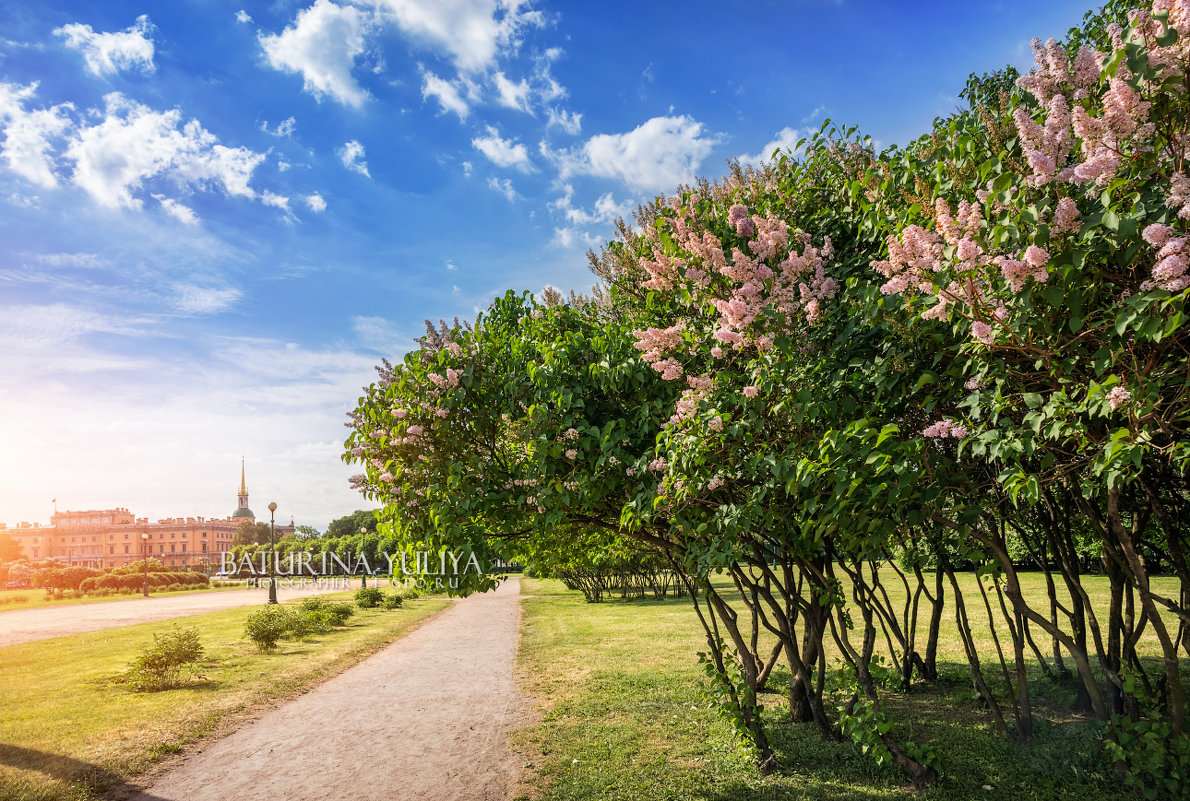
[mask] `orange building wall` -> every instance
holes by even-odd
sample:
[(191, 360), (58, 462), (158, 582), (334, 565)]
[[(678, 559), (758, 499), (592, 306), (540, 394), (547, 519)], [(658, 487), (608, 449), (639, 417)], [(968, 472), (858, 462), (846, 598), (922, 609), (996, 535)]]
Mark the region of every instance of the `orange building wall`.
[[(97, 567), (117, 567), (141, 559), (147, 546), (148, 555), (168, 566), (177, 567), (202, 565), (219, 566), (221, 552), (231, 550), (236, 531), (245, 518), (206, 519), (201, 517), (169, 518), (150, 523), (147, 518), (136, 518), (126, 508), (104, 510), (71, 511), (55, 513), (50, 526), (23, 523), (17, 528), (0, 527), (22, 545), (22, 556), (30, 560), (57, 559), (69, 564)], [(276, 526), (277, 537), (293, 533), (293, 525)], [(148, 540), (143, 540), (141, 534), (149, 534)]]

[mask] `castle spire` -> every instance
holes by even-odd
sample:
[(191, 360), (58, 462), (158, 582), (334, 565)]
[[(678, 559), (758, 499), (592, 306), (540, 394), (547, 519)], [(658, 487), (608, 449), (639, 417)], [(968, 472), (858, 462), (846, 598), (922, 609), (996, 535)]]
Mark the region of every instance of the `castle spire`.
[(244, 457), (242, 457), (241, 474), (241, 486), (239, 494), (243, 495), (247, 495), (246, 485), (245, 481), (244, 462)]

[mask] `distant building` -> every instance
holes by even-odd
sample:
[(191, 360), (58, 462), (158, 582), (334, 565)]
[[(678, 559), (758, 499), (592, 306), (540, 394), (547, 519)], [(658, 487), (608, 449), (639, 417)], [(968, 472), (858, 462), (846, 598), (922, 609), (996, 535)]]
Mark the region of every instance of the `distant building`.
[[(139, 560), (146, 554), (169, 566), (219, 566), (221, 552), (230, 550), (237, 530), (243, 522), (255, 524), (255, 516), (249, 507), (243, 463), (236, 508), (230, 516), (222, 519), (195, 517), (165, 518), (152, 523), (146, 518), (136, 518), (127, 508), (55, 512), (49, 526), (23, 522), (12, 529), (0, 523), (0, 530), (10, 535), (22, 548), (22, 556), (31, 560), (56, 559), (68, 564), (95, 567), (116, 567)], [(278, 538), (294, 532), (293, 522), (275, 527)]]

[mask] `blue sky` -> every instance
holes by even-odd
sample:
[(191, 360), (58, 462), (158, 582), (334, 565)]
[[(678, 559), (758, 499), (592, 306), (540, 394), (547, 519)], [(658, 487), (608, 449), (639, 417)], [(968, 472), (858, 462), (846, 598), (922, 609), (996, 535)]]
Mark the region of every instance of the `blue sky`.
[(141, 516), (224, 515), (232, 510), (242, 454), (256, 512), (276, 499), (282, 518), (319, 526), (364, 504), (346, 486), (342, 422), (380, 357), (399, 358), (427, 318), (471, 317), (504, 289), (587, 288), (585, 252), (608, 237), (614, 217), (694, 176), (720, 177), (729, 158), (760, 159), (824, 120), (856, 125), (882, 144), (904, 143), (954, 107), (968, 72), (1031, 64), (1030, 38), (1062, 37), (1086, 10), (1082, 2), (819, 2), (555, 3), (508, 0), (282, 0), (266, 4), (204, 0), (15, 3), (1, 0), (0, 13), (0, 522), (48, 521), (53, 497), (64, 510), (126, 506)]

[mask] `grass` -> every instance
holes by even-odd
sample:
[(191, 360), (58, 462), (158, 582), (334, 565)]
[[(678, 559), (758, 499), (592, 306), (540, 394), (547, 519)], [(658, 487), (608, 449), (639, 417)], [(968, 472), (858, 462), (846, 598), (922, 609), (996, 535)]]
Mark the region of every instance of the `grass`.
[[(21, 589), (19, 590), (0, 590), (0, 614), (7, 611), (42, 607), (139, 599), (143, 597), (139, 589), (129, 594), (116, 594), (104, 596), (93, 596), (54, 598), (47, 598), (44, 589)], [(158, 588), (151, 588), (151, 596), (169, 595), (177, 595), (238, 589), (246, 589), (242, 584), (234, 587), (206, 587), (166, 592)]]
[[(179, 752), (204, 737), (220, 734), (287, 697), (306, 690), (376, 651), (450, 603), (442, 599), (418, 599), (397, 610), (358, 610), (346, 627), (305, 642), (284, 642), (276, 654), (260, 655), (250, 641), (242, 637), (245, 618), (256, 606), (190, 616), (180, 621), (139, 624), (0, 648), (0, 797), (6, 801), (48, 801), (52, 799), (90, 799), (127, 788), (127, 781), (166, 756)], [(142, 647), (152, 642), (152, 633), (167, 631), (173, 626), (199, 626), (206, 655), (201, 667), (202, 679), (184, 688), (156, 693), (134, 693), (117, 680)], [(331, 599), (350, 599), (351, 593), (322, 596)]]
[[(973, 697), (967, 664), (954, 628), (953, 605), (947, 605), (939, 653), (940, 680), (934, 685), (917, 685), (909, 695), (884, 691), (900, 736), (941, 746), (945, 761), (943, 782), (923, 792), (914, 792), (896, 768), (879, 766), (849, 743), (824, 742), (810, 725), (781, 722), (787, 701), (780, 693), (790, 674), (774, 672), (773, 693), (763, 695), (770, 738), (783, 767), (778, 774), (763, 778), (735, 747), (728, 725), (701, 698), (707, 680), (695, 657), (707, 644), (687, 599), (624, 601), (586, 604), (579, 593), (566, 591), (558, 581), (523, 580), (524, 610), (519, 672), (523, 686), (536, 696), (543, 710), (540, 725), (517, 733), (516, 742), (533, 773), (527, 781), (543, 801), (659, 799), (840, 799), (1056, 799), (1111, 801), (1127, 795), (1111, 765), (1103, 757), (1097, 728), (1064, 710), (1073, 692), (1047, 684), (1034, 664), (1035, 736), (1032, 746), (1020, 746), (998, 735), (990, 719)], [(968, 613), (983, 627), (978, 640), (988, 680), (1002, 686), (986, 619), (973, 576), (965, 576)], [(1025, 574), (1021, 578), (1029, 598), (1044, 598), (1043, 577)], [(1106, 581), (1093, 577), (1086, 580), (1093, 597), (1106, 595)]]

